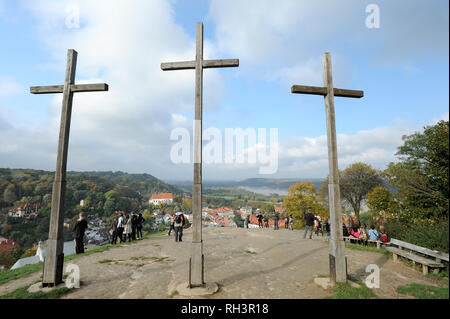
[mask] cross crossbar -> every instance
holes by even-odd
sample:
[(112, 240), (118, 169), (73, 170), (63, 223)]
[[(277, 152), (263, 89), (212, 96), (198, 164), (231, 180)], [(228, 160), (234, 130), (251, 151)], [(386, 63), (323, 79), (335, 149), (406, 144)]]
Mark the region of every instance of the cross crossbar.
[[(328, 93), (328, 89), (325, 87), (306, 86), (298, 85), (293, 85), (291, 89), (291, 93), (302, 94), (319, 95), (326, 96)], [(340, 97), (357, 98), (362, 98), (364, 95), (364, 91), (343, 89), (334, 88), (334, 96)]]
[[(104, 91), (108, 91), (109, 89), (108, 85), (104, 83), (97, 84), (78, 84), (70, 85), (70, 92), (87, 92)], [(35, 94), (44, 94), (59, 93), (63, 93), (64, 89), (64, 85), (56, 85), (52, 86), (36, 86), (30, 87), (30, 93)]]
[[(202, 66), (204, 69), (211, 68), (235, 67), (239, 67), (239, 59), (219, 59), (215, 60), (204, 60)], [(196, 61), (184, 61), (180, 62), (175, 62), (161, 63), (161, 69), (165, 71), (195, 69), (196, 65)]]

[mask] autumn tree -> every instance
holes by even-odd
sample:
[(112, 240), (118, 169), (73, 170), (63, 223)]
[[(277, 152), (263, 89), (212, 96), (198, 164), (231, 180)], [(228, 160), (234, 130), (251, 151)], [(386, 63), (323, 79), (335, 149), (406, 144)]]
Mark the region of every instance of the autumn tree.
[(320, 193), (317, 191), (312, 183), (307, 182), (305, 183), (297, 183), (289, 187), (288, 193), (284, 198), (282, 206), (286, 209), (286, 214), (293, 215), (295, 223), (295, 227), (304, 227), (304, 215), (308, 209), (312, 210), (313, 214), (323, 217), (328, 217), (329, 215), (328, 209), (324, 200)]
[(384, 186), (377, 186), (368, 194), (367, 205), (374, 220), (379, 222), (387, 219), (394, 218), (397, 214), (399, 210), (399, 207), (392, 192)]

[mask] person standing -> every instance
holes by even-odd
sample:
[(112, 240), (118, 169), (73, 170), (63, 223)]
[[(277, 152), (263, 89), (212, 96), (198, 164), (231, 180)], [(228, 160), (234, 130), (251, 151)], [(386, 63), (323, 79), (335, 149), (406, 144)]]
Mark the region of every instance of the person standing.
[(185, 224), (184, 220), (184, 216), (181, 212), (177, 212), (179, 213), (176, 213), (174, 222), (175, 240), (177, 242), (181, 242), (182, 240), (183, 225)]
[(308, 211), (305, 215), (305, 223), (306, 221), (304, 236), (305, 239), (308, 231), (309, 230), (310, 230), (310, 234), (309, 238), (312, 239), (313, 230), (314, 226), (314, 218), (315, 218), (311, 211), (311, 209), (308, 209)]
[(331, 234), (330, 223), (328, 219), (325, 220), (325, 225), (324, 225), (327, 235), (328, 238), (330, 238)]
[(120, 240), (120, 243), (124, 242), (124, 235), (125, 221), (125, 217), (124, 212), (120, 212), (120, 213), (118, 221), (118, 236)]
[(142, 229), (145, 222), (145, 220), (142, 215), (142, 213), (139, 213), (137, 219), (136, 237), (142, 240), (143, 238), (143, 236)]
[(125, 225), (124, 220), (125, 219), (124, 214), (125, 213), (121, 212), (120, 213), (117, 224), (117, 236), (120, 240), (120, 243), (124, 242), (123, 235)]
[(274, 230), (278, 230), (279, 228), (279, 219), (280, 217), (278, 212), (275, 212), (274, 217)]
[(137, 226), (137, 215), (132, 210), (131, 217), (131, 236), (132, 240), (136, 240)]
[(176, 216), (175, 214), (171, 219), (170, 221), (169, 230), (167, 235), (170, 236), (172, 230), (174, 230), (174, 224)]
[(74, 227), (74, 234), (76, 246), (75, 248), (76, 252), (76, 254), (80, 254), (84, 253), (84, 242), (83, 242), (85, 231), (88, 227), (87, 221), (85, 220), (83, 211), (79, 213), (79, 218), (76, 223)]
[(262, 225), (263, 217), (260, 212), (257, 216), (258, 220), (258, 224), (259, 228), (263, 228), (263, 223)]
[(250, 221), (249, 216), (248, 214), (245, 218), (244, 223), (244, 227), (248, 229), (249, 227), (249, 223)]
[(290, 215), (289, 218), (289, 226), (290, 230), (293, 230), (293, 224), (294, 222), (293, 215)]
[(285, 229), (288, 229), (289, 225), (289, 217), (286, 215), (284, 219), (285, 224), (284, 225)]
[(264, 221), (266, 229), (267, 228), (269, 228), (269, 217), (267, 212), (264, 217)]
[(118, 235), (118, 231), (117, 226), (118, 222), (118, 218), (115, 217), (112, 222), (111, 226), (112, 232), (112, 237), (111, 244), (116, 244)]
[(130, 217), (131, 216), (127, 214), (125, 220), (125, 224), (124, 233), (125, 233), (124, 238), (125, 242), (126, 241), (128, 237), (128, 241), (131, 242), (132, 226), (132, 221)]

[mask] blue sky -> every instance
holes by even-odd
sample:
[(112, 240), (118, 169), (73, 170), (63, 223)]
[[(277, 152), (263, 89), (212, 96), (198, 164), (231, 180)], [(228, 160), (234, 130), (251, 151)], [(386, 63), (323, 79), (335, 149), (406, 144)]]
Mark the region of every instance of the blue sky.
[[(360, 160), (382, 170), (392, 160), (403, 135), (412, 133), (441, 119), (448, 119), (448, 0), (423, 1), (368, 1), (350, 0), (344, 3), (331, 0), (313, 1), (221, 1), (217, 0), (175, 1), (117, 1), (106, 6), (103, 1), (0, 1), (0, 167), (54, 169), (61, 96), (32, 96), (28, 86), (63, 84), (66, 50), (72, 48), (78, 50), (77, 82), (108, 82), (111, 92), (80, 94), (74, 99), (68, 170), (119, 170), (136, 173), (149, 173), (166, 180), (191, 179), (193, 165), (172, 163), (168, 155), (174, 143), (169, 137), (173, 128), (182, 127), (192, 131), (194, 92), (194, 71), (163, 72), (158, 68), (161, 62), (191, 59), (195, 57), (195, 22), (204, 22), (205, 56), (209, 58), (240, 58), (239, 68), (204, 71), (204, 128), (278, 128), (279, 148), (277, 172), (269, 175), (259, 174), (258, 164), (204, 164), (204, 179), (242, 179), (252, 177), (323, 177), (327, 175), (326, 130), (323, 97), (290, 94), (292, 84), (322, 85), (321, 57), (324, 51), (332, 54), (334, 87), (364, 90), (365, 96), (361, 99), (335, 98), (340, 169)], [(366, 28), (366, 5), (377, 4), (380, 9), (380, 29)], [(67, 19), (74, 7), (79, 13), (79, 27), (67, 27)]]

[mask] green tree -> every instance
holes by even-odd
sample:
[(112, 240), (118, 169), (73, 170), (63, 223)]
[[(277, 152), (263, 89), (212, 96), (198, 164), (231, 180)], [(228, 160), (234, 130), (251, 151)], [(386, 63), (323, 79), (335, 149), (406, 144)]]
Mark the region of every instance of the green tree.
[[(381, 173), (365, 163), (357, 162), (348, 167), (343, 171), (339, 171), (339, 177), (341, 198), (343, 201), (351, 206), (356, 217), (358, 224), (360, 221), (360, 212), (363, 201), (367, 199), (368, 194), (377, 186), (382, 185), (383, 181)], [(322, 183), (321, 190), (326, 194), (328, 194), (328, 178)]]
[(440, 121), (435, 125), (425, 127), (423, 133), (417, 132), (408, 136), (403, 136), (404, 145), (400, 146), (397, 153), (400, 161), (397, 163), (390, 163), (388, 169), (385, 170), (386, 175), (393, 186), (397, 188), (396, 196), (401, 206), (398, 218), (405, 222), (417, 222), (422, 221), (435, 222), (443, 218), (448, 219), (449, 205), (449, 186), (448, 182), (449, 174), (449, 121)]
[(3, 200), (8, 203), (12, 204), (17, 200), (17, 196), (16, 196), (14, 184), (9, 184), (4, 191), (3, 196)]

